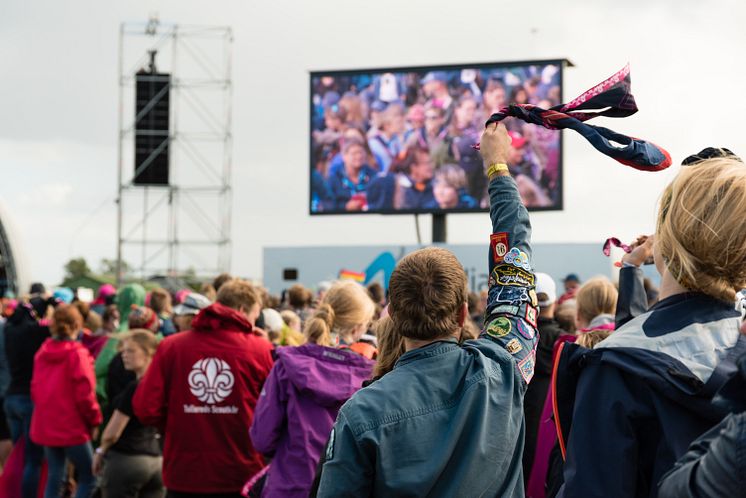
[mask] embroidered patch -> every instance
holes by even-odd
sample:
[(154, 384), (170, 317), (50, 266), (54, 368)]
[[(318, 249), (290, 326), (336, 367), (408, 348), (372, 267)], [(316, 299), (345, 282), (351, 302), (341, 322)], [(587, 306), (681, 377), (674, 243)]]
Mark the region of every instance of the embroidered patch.
[(537, 309), (531, 306), (526, 306), (525, 318), (528, 323), (534, 327), (538, 326), (537, 325)]
[(531, 305), (535, 307), (539, 306), (538, 305), (538, 298), (535, 290), (533, 289), (529, 291), (529, 296), (531, 301)]
[(495, 286), (489, 289), (488, 300), (489, 305), (500, 304), (519, 305), (523, 303), (527, 303), (530, 299), (526, 287), (502, 286)]
[(523, 269), (530, 272), (530, 266), (528, 256), (526, 253), (515, 247), (514, 246), (504, 257), (504, 262)]
[(486, 328), (486, 333), (491, 336), (495, 338), (500, 338), (505, 336), (509, 334), (512, 329), (512, 326), (510, 320), (504, 317), (498, 317), (491, 322), (490, 322)]
[(522, 350), (523, 348), (519, 341), (520, 340), (513, 338), (515, 339), (512, 339), (506, 344), (505, 349), (511, 354), (516, 354)]
[(532, 378), (534, 374), (534, 360), (532, 355), (528, 355), (522, 360), (518, 364), (518, 368), (524, 381), (528, 384)]
[(327, 445), (326, 452), (326, 460), (329, 461), (333, 459), (334, 452), (335, 434), (335, 430), (336, 429), (332, 428), (329, 440)]
[(492, 273), (497, 285), (520, 287), (534, 287), (535, 279), (534, 275), (528, 271), (522, 269), (512, 265), (503, 264), (505, 265), (496, 266), (493, 270)]
[(523, 320), (519, 319), (516, 322), (516, 327), (519, 333), (525, 338), (529, 340), (533, 340), (535, 336), (535, 332), (533, 327), (528, 326)]
[(501, 263), (508, 250), (508, 234), (505, 232), (500, 232), (491, 234), (490, 239), (490, 243), (493, 262), (496, 264)]
[(518, 315), (520, 307), (515, 305), (508, 305), (502, 304), (504, 305), (499, 305), (493, 309), (490, 313), (491, 315), (496, 314), (503, 313), (513, 315)]

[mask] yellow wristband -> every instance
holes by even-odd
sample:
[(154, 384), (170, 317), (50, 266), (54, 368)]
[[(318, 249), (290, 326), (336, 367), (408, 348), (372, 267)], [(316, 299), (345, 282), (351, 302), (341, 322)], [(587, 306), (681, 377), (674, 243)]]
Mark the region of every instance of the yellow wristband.
[(494, 163), (496, 164), (491, 164), (488, 168), (486, 173), (488, 178), (501, 171), (509, 171), (509, 168), (507, 164), (503, 163)]

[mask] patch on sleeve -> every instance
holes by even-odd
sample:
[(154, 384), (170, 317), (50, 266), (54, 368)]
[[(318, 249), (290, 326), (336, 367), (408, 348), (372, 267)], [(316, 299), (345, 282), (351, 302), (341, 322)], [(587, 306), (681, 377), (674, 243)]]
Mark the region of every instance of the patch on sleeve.
[(329, 441), (327, 445), (325, 457), (326, 461), (328, 461), (332, 460), (334, 455), (335, 433), (335, 428), (332, 428), (330, 435)]
[(537, 327), (537, 309), (531, 306), (526, 306), (525, 318), (527, 322), (535, 328)]
[(496, 306), (492, 311), (491, 309), (491, 314), (498, 314), (503, 313), (517, 316), (521, 306), (504, 304)]
[(535, 307), (539, 306), (538, 305), (538, 298), (535, 290), (531, 289), (529, 292), (529, 296), (531, 300), (531, 305)]
[(512, 326), (510, 320), (504, 316), (500, 316), (495, 319), (488, 324), (486, 328), (485, 332), (492, 337), (496, 338), (500, 338), (505, 336), (509, 334), (512, 330)]
[(518, 363), (518, 368), (524, 381), (528, 384), (532, 378), (534, 374), (534, 357), (531, 353)]
[(505, 231), (491, 234), (490, 239), (490, 244), (492, 256), (493, 261), (495, 264), (503, 262), (504, 257), (508, 251), (508, 235)]
[(504, 257), (504, 262), (523, 269), (527, 271), (531, 270), (528, 257), (526, 253), (515, 247), (513, 247)]
[(535, 276), (530, 272), (516, 266), (504, 264), (495, 267), (493, 270), (491, 275), (496, 285), (532, 288), (535, 286)]
[(521, 351), (523, 348), (518, 339), (514, 338), (513, 338), (506, 344), (505, 349), (512, 355), (514, 355)]
[(533, 340), (535, 336), (535, 329), (529, 325), (521, 319), (516, 319), (516, 327), (521, 336), (529, 340)]

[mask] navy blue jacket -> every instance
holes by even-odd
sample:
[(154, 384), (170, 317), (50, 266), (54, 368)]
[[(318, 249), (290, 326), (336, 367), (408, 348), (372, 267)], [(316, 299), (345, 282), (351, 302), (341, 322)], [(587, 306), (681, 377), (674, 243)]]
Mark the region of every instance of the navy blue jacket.
[(557, 404), (555, 417), (562, 434), (561, 447), (566, 441), (565, 484), (559, 496), (572, 497), (656, 497), (659, 480), (685, 452), (692, 441), (722, 420), (728, 411), (712, 402), (716, 392), (735, 371), (734, 359), (738, 351), (740, 315), (732, 305), (701, 294), (689, 293), (669, 297), (655, 305), (650, 311), (631, 320), (591, 351), (572, 344), (563, 344), (555, 387)]
[(328, 187), (330, 199), (330, 210), (335, 211), (345, 211), (347, 203), (354, 194), (365, 192), (369, 183), (377, 174), (376, 170), (367, 165), (363, 165), (360, 171), (357, 184), (354, 184), (347, 179), (344, 168), (335, 172), (334, 174), (330, 174), (328, 181)]
[(715, 403), (720, 405), (733, 412), (720, 423), (695, 441), (684, 456), (677, 462), (675, 467), (660, 481), (659, 498), (735, 497), (746, 496), (746, 355), (742, 355), (738, 360), (739, 374), (730, 380), (715, 399)]

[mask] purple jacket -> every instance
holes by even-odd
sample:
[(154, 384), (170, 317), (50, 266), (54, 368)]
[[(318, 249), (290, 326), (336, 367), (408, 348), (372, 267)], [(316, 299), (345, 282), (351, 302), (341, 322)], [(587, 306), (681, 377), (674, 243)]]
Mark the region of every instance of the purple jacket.
[(262, 454), (273, 457), (262, 497), (307, 497), (313, 482), (318, 461), (328, 439), (339, 409), (361, 386), (363, 381), (370, 378), (374, 362), (350, 351), (309, 344), (298, 347), (282, 347), (277, 349), (277, 360), (264, 386), (257, 404), (250, 433), (253, 445)]

